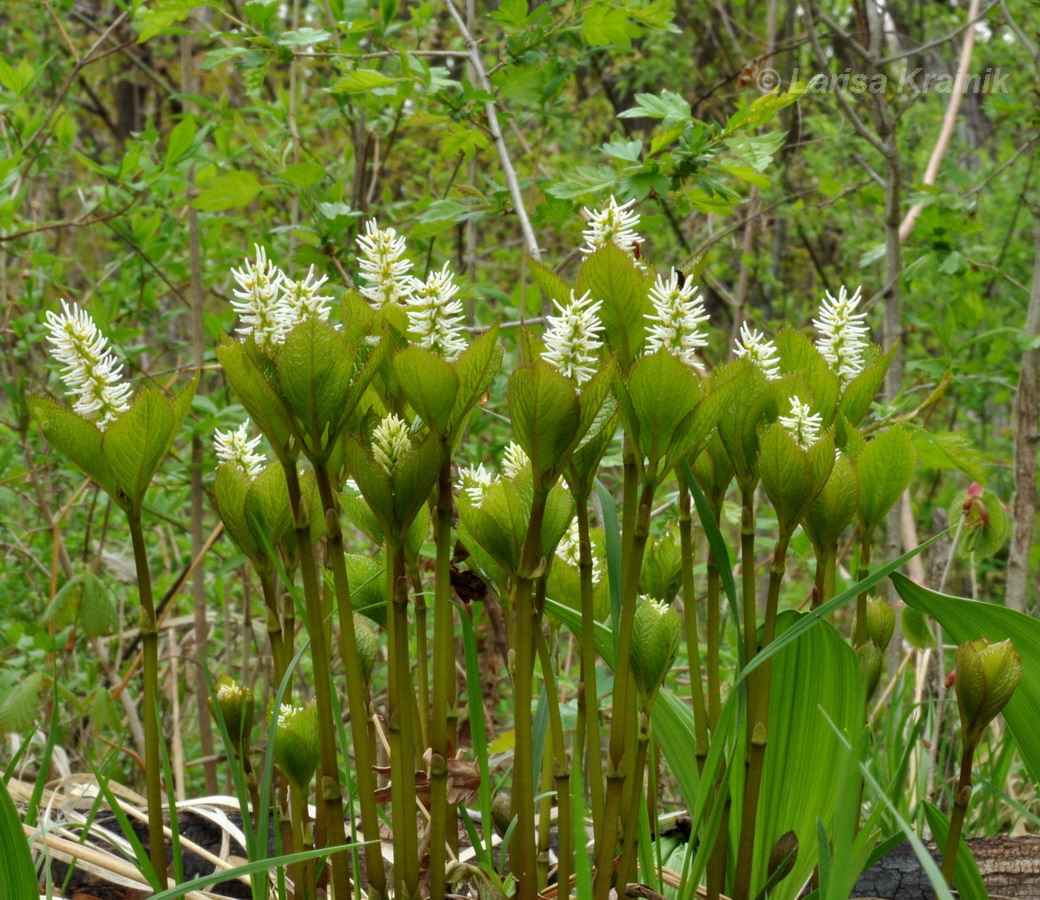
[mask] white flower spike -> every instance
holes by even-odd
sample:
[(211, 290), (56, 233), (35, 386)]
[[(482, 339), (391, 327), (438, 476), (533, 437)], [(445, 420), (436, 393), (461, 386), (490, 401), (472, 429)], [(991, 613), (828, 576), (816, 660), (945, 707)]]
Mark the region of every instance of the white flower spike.
[(98, 330), (90, 315), (76, 304), (69, 305), (63, 298), (61, 314), (48, 311), (45, 318), (49, 341), (52, 345), (54, 358), (64, 366), (60, 378), (76, 397), (73, 407), (74, 412), (94, 421), (103, 432), (119, 415), (129, 410), (130, 385), (121, 380), (122, 367), (108, 348), (107, 338)]
[(361, 275), (369, 283), (358, 290), (377, 310), (387, 303), (403, 303), (411, 292), (413, 280), (408, 275), (413, 263), (405, 257), (405, 239), (392, 228), (380, 230), (373, 218), (365, 223), (364, 234), (358, 236), (357, 243), (362, 253), (357, 262)]
[(596, 372), (595, 365), (598, 359), (598, 351), (604, 343), (595, 336), (603, 329), (597, 313), (601, 305), (600, 301), (593, 302), (589, 291), (577, 299), (572, 289), (570, 302), (564, 306), (554, 299), (553, 303), (562, 315), (548, 317), (549, 328), (544, 337), (547, 349), (541, 356), (565, 376), (574, 380), (579, 386), (591, 379)]
[(515, 480), (526, 468), (530, 462), (529, 458), (521, 446), (515, 442), (510, 442), (506, 447), (503, 455), (502, 472), (504, 478), (508, 480)]
[(640, 221), (640, 216), (631, 209), (635, 203), (635, 199), (619, 205), (613, 195), (609, 199), (607, 206), (600, 210), (583, 209), (582, 213), (589, 223), (583, 231), (585, 243), (580, 249), (583, 256), (587, 256), (610, 243), (627, 253), (634, 254), (641, 241), (641, 236), (635, 231)]
[[(557, 546), (556, 556), (568, 564), (577, 568), (580, 562), (580, 538), (578, 521), (575, 517)], [(592, 581), (594, 586), (599, 583), (601, 576), (599, 560), (593, 555), (592, 560)]]
[(778, 421), (787, 430), (802, 449), (807, 450), (819, 440), (822, 418), (821, 414), (812, 414), (810, 406), (796, 397), (791, 400), (790, 416), (780, 416)]
[(688, 281), (680, 285), (678, 272), (673, 268), (667, 281), (659, 275), (649, 294), (654, 310), (654, 315), (647, 315), (647, 320), (651, 323), (647, 340), (647, 352), (652, 353), (663, 348), (688, 365), (703, 371), (703, 366), (696, 357), (696, 350), (707, 345), (707, 337), (701, 326), (710, 319), (695, 286)]
[(372, 452), (376, 460), (387, 472), (392, 474), (395, 467), (402, 457), (412, 449), (408, 423), (391, 412), (377, 425), (373, 433), (372, 444)]
[(405, 301), (410, 330), (415, 336), (420, 347), (429, 349), (448, 362), (455, 361), (467, 346), (462, 333), (463, 319), (463, 305), (455, 296), (459, 289), (446, 262), (440, 271), (431, 273), (425, 282), (412, 278), (410, 294)]
[(217, 429), (214, 433), (214, 440), (217, 457), (220, 463), (231, 463), (238, 466), (249, 478), (255, 478), (263, 469), (266, 462), (265, 454), (255, 452), (261, 440), (260, 436), (249, 439), (249, 420), (247, 419), (236, 430), (223, 432)]
[(867, 314), (855, 312), (862, 298), (859, 286), (850, 298), (845, 287), (840, 286), (837, 299), (827, 291), (819, 309), (819, 318), (812, 320), (820, 335), (816, 346), (838, 376), (843, 386), (863, 370), (863, 353), (869, 343), (866, 337), (870, 331), (864, 323)]
[(748, 326), (746, 321), (741, 326), (741, 337), (736, 343), (734, 353), (739, 358), (748, 357), (763, 373), (767, 379), (774, 380), (780, 378), (779, 361), (775, 344), (767, 339), (763, 333), (758, 331), (752, 331)]
[(492, 477), (480, 463), (476, 468), (472, 466), (461, 469), (456, 484), (457, 489), (460, 493), (464, 493), (471, 504), (476, 507), (480, 506), (492, 482)]
[(289, 324), (281, 294), (283, 286), (284, 273), (267, 257), (265, 249), (258, 244), (254, 244), (256, 262), (245, 261), (241, 269), (230, 269), (239, 289), (233, 291), (235, 299), (231, 301), (243, 324), (236, 331), (244, 340), (252, 333), (258, 345), (277, 344), (282, 343)]
[(324, 275), (316, 279), (312, 264), (303, 280), (293, 281), (283, 274), (281, 306), (283, 306), (287, 330), (308, 318), (314, 317), (322, 321), (327, 321), (333, 296), (319, 294), (320, 289), (329, 279)]

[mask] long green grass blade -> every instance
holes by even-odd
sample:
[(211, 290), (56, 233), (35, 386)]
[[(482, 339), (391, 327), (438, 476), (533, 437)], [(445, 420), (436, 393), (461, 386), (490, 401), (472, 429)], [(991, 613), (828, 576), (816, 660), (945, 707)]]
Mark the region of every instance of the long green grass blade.
[(39, 896), (38, 885), (33, 861), (18, 812), (4, 782), (0, 782), (0, 896), (7, 898), (34, 898)]

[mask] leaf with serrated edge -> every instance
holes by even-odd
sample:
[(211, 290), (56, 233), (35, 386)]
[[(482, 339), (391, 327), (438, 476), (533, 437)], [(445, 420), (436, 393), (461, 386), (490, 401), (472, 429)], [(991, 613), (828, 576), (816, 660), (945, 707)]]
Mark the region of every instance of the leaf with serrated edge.
[(643, 343), (646, 330), (645, 314), (652, 309), (648, 294), (653, 279), (649, 273), (641, 271), (631, 257), (610, 243), (587, 257), (579, 272), (576, 293), (580, 296), (589, 290), (594, 300), (603, 302), (599, 313), (607, 339), (606, 344), (615, 350), (620, 367), (627, 372)]
[(912, 439), (901, 429), (893, 427), (869, 441), (855, 458), (860, 490), (858, 512), (866, 534), (871, 534), (909, 485), (916, 463)]
[(531, 460), (533, 470), (540, 479), (561, 464), (577, 433), (580, 421), (578, 398), (574, 388), (568, 380), (545, 362), (540, 360), (515, 370), (510, 377), (507, 390), (508, 407), (516, 438)]
[(138, 394), (129, 410), (118, 418), (106, 431), (102, 440), (102, 449), (113, 471), (120, 490), (127, 498), (132, 509), (139, 509), (152, 478), (168, 451), (174, 435), (174, 415), (171, 403), (153, 388), (145, 387)]

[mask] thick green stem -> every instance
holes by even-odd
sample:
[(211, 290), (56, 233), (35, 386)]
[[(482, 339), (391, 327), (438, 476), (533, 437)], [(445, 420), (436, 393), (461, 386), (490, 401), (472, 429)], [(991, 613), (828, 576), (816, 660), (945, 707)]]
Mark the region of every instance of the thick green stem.
[(741, 553), (743, 634), (746, 660), (750, 660), (758, 652), (757, 635), (757, 617), (755, 555), (755, 546), (756, 526), (754, 510), (754, 486), (748, 486), (741, 489), (742, 514), (741, 519)]
[(699, 640), (693, 569), (694, 565), (694, 552), (690, 493), (684, 484), (680, 483), (679, 494), (679, 516), (681, 559), (681, 576), (688, 660), (690, 669), (691, 695), (695, 724), (696, 756), (699, 771), (703, 769), (704, 760), (708, 752), (708, 717), (705, 698)]
[(954, 799), (947, 839), (943, 852), (942, 874), (947, 883), (952, 887), (957, 856), (964, 823), (972, 791), (972, 766), (975, 746), (968, 744), (963, 749), (957, 790)]
[[(290, 818), (294, 853), (304, 852), (309, 849), (305, 839), (305, 830), (307, 815), (307, 789), (292, 785), (290, 789)], [(313, 900), (316, 892), (314, 865), (309, 861), (303, 861), (292, 866), (292, 873), (295, 889), (294, 897), (298, 900)]]
[[(706, 887), (707, 893), (706, 900), (719, 900), (724, 887), (727, 870), (727, 862), (729, 843), (730, 798), (727, 793), (723, 801), (724, 805), (719, 825), (706, 867)], [(718, 784), (725, 791), (725, 763), (720, 768)]]
[(581, 638), (581, 685), (578, 698), (579, 717), (583, 717), (584, 732), (576, 735), (575, 763), (580, 765), (583, 758), (581, 746), (583, 739), (587, 752), (588, 779), (590, 792), (593, 833), (598, 834), (602, 825), (604, 799), (602, 754), (600, 747), (600, 737), (596, 664), (594, 590), (588, 504), (587, 496), (577, 500), (577, 517), (579, 536), (579, 567), (582, 623)]
[(618, 884), (627, 884), (635, 881), (636, 871), (636, 853), (640, 805), (643, 801), (642, 783), (648, 753), (650, 724), (647, 710), (640, 714), (639, 731), (637, 741), (635, 773), (631, 786), (625, 818), (626, 823), (618, 879)]
[(709, 547), (707, 560), (706, 623), (706, 651), (707, 699), (709, 726), (714, 733), (721, 711), (721, 675), (720, 652), (721, 628), (721, 579), (714, 553)]
[(387, 618), (389, 635), (388, 728), (391, 753), (391, 797), (394, 827), (393, 831), (395, 896), (412, 900), (419, 896), (418, 838), (416, 820), (415, 747), (414, 701), (409, 648), (408, 603), (409, 594), (402, 547), (389, 539), (386, 544), (387, 562), (387, 595), (391, 605)]
[(449, 709), (455, 706), (455, 651), (450, 582), (452, 486), (451, 481), (451, 463), (448, 459), (440, 468), (433, 517), (436, 563), (434, 597), (434, 621), (432, 686), (430, 783), (431, 787), (430, 856), (430, 896), (439, 898), (445, 895), (446, 844), (449, 816), (447, 766), (455, 736), (449, 722)]
[[(158, 626), (153, 597), (150, 573), (140, 517), (132, 514), (128, 517), (136, 568), (141, 612), (141, 633), (143, 664), (143, 724), (145, 740), (145, 772), (148, 809), (149, 853), (153, 868), (164, 886), (167, 873), (167, 859), (163, 826), (163, 793), (161, 779), (162, 764), (158, 701), (160, 691), (158, 673)], [(171, 815), (177, 814), (171, 808)]]
[[(635, 611), (639, 592), (639, 581), (644, 553), (649, 534), (650, 516), (655, 486), (653, 478), (649, 477), (644, 481), (637, 511), (631, 518), (633, 523), (628, 552), (623, 560), (621, 612), (618, 629), (612, 718), (608, 753), (607, 784), (602, 831), (597, 836), (594, 894), (598, 899), (607, 897), (611, 883), (627, 771), (625, 754), (626, 738), (630, 730), (630, 715), (635, 709), (631, 692), (634, 687), (630, 672), (631, 641)], [(635, 492), (626, 491), (626, 496), (634, 496)]]
[[(737, 900), (749, 900), (750, 894), (757, 813), (768, 734), (769, 697), (772, 660), (767, 660), (748, 675), (748, 708), (747, 721), (748, 759), (733, 898)], [(762, 638), (762, 648), (767, 646), (774, 640), (780, 588), (786, 566), (786, 556), (791, 532), (781, 529), (775, 549), (770, 574)]]
[[(326, 521), (328, 559), (332, 569), (339, 627), (339, 652), (344, 665), (351, 730), (363, 834), (368, 838), (379, 835), (379, 820), (375, 799), (377, 783), (372, 767), (375, 758), (369, 725), (369, 695), (357, 648), (356, 631), (337, 502), (326, 467), (317, 466), (315, 473)], [(369, 896), (375, 900), (386, 895), (386, 879), (383, 858), (378, 842), (365, 845), (366, 874)]]
[[(859, 647), (867, 641), (867, 625), (866, 621), (868, 592), (864, 591), (858, 595), (856, 603), (856, 616), (853, 637), (853, 647)], [(865, 534), (861, 542), (858, 572), (858, 581), (866, 578), (869, 573), (869, 569), (871, 554), (871, 534)]]
[(423, 749), (431, 745), (429, 659), (428, 630), (428, 610), (425, 596), (423, 592), (421, 579), (418, 572), (412, 572), (412, 593), (415, 616), (416, 654), (416, 700), (419, 718), (419, 747)]
[[(346, 843), (343, 814), (343, 799), (339, 773), (336, 740), (336, 725), (333, 713), (331, 677), (330, 640), (324, 621), (321, 591), (318, 580), (306, 504), (303, 499), (295, 463), (289, 461), (284, 468), (300, 563), (311, 652), (320, 749), (320, 762), (315, 801), (321, 812), (317, 818), (315, 833), (316, 848)], [(346, 851), (330, 856), (333, 882), (333, 896), (338, 900), (347, 900), (351, 897), (350, 860)]]
[(574, 831), (572, 822), (570, 784), (571, 775), (567, 755), (556, 681), (548, 646), (544, 635), (540, 629), (536, 633), (537, 648), (546, 691), (549, 701), (549, 717), (553, 756), (553, 775), (557, 805), (558, 860), (557, 879), (565, 898), (568, 894), (573, 859)]
[(278, 597), (275, 582), (268, 572), (259, 573), (265, 608), (267, 628), (273, 663), (273, 685), (280, 685), (288, 666), (291, 656), (286, 657), (286, 639), (278, 606)]

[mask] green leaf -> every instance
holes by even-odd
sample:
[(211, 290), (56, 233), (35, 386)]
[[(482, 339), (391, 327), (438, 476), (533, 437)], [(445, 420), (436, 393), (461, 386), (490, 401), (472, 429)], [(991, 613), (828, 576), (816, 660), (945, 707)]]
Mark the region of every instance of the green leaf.
[(646, 93), (637, 93), (635, 98), (637, 105), (618, 114), (618, 118), (655, 118), (663, 120), (662, 126), (666, 128), (688, 121), (691, 117), (691, 108), (689, 102), (680, 94), (664, 89), (659, 96)]
[(375, 70), (359, 69), (345, 74), (335, 81), (328, 90), (332, 93), (341, 93), (346, 94), (367, 92), (375, 89), (387, 87), (405, 79), (388, 77)]
[(439, 436), (446, 435), (450, 425), (460, 386), (459, 379), (451, 365), (431, 351), (412, 345), (393, 356), (394, 371), (408, 401), (428, 426)]
[(630, 39), (633, 33), (628, 21), (626, 10), (603, 3), (598, 5), (586, 4), (582, 21), (582, 34), (588, 44), (594, 47), (598, 46), (615, 45), (622, 49), (629, 49)]
[(502, 480), (494, 482), (487, 491), (479, 507), (471, 504), (465, 496), (460, 496), (457, 501), (461, 526), (508, 576), (514, 576), (519, 569), (522, 551), (531, 511), (531, 492), (529, 480), (526, 485), (518, 484), (518, 480), (513, 482)]
[[(260, 569), (266, 566), (261, 543), (257, 541), (248, 526), (245, 511), (246, 497), (253, 482), (246, 473), (236, 464), (228, 462), (219, 466), (213, 484), (213, 498), (219, 515), (229, 535), (250, 560)], [(274, 464), (280, 476), (281, 466)], [(269, 538), (271, 545), (275, 544), (274, 540)]]
[(109, 426), (102, 439), (102, 449), (115, 475), (115, 480), (121, 495), (126, 498), (129, 508), (139, 510), (147, 490), (160, 464), (167, 454), (176, 432), (173, 404), (154, 388), (146, 387), (139, 391), (129, 410)]
[(158, 0), (148, 6), (140, 6), (134, 18), (134, 26), (139, 33), (138, 43), (142, 43), (160, 34), (176, 32), (180, 29), (172, 29), (171, 26), (185, 18), (198, 6), (212, 6), (214, 3), (203, 0)]
[(234, 171), (223, 175), (217, 176), (209, 181), (191, 202), (191, 206), (202, 211), (219, 212), (246, 205), (253, 201), (263, 188), (255, 175), (247, 171)]
[(280, 463), (271, 463), (253, 479), (246, 492), (244, 506), (246, 525), (258, 546), (276, 548), (292, 529), (292, 515), (284, 471)]
[(984, 637), (995, 643), (1010, 639), (1021, 659), (1022, 679), (1002, 713), (1034, 782), (1040, 781), (1040, 743), (1036, 739), (1036, 724), (1040, 719), (1040, 620), (999, 605), (955, 597), (932, 591), (894, 572), (891, 577), (897, 591), (906, 604), (932, 617), (940, 623), (953, 643), (959, 643)]
[[(817, 819), (830, 826), (839, 792), (834, 775), (845, 749), (840, 734), (850, 734), (864, 727), (859, 664), (849, 645), (829, 623), (806, 632), (774, 657), (770, 687), (768, 736), (756, 828), (755, 871), (751, 895), (766, 882), (769, 854), (779, 838), (789, 830), (795, 831), (800, 849), (791, 874), (769, 892), (770, 900), (794, 900), (818, 861), (816, 835)], [(778, 617), (777, 630), (781, 634), (803, 617), (789, 610)], [(837, 727), (838, 733), (828, 725), (828, 718)], [(827, 672), (827, 678), (818, 677), (819, 672)]]
[(406, 532), (420, 510), (426, 503), (437, 479), (443, 454), (441, 441), (437, 435), (431, 431), (421, 443), (399, 461), (391, 476), (394, 496), (395, 523), (398, 527), (400, 536), (405, 537), (400, 531)]
[(39, 896), (39, 892), (35, 869), (20, 817), (4, 781), (0, 780), (0, 895), (11, 898), (34, 898)]
[(909, 436), (901, 428), (892, 428), (872, 439), (853, 459), (859, 479), (860, 493), (858, 512), (866, 534), (871, 534), (909, 485), (915, 466), (915, 457), (913, 443)]
[(858, 497), (858, 481), (856, 469), (843, 454), (835, 464), (822, 490), (813, 502), (801, 524), (818, 552), (836, 543), (842, 533), (855, 516)]
[(547, 188), (546, 193), (559, 199), (573, 199), (592, 196), (601, 196), (614, 190), (620, 178), (612, 167), (601, 165), (596, 167), (584, 166), (577, 166), (557, 183)]
[(259, 351), (254, 348), (251, 354), (246, 346), (228, 335), (216, 349), (216, 355), (232, 387), (250, 416), (263, 433), (280, 459), (285, 458), (291, 439), (295, 433), (295, 427), (281, 398), (272, 385), (270, 378), (275, 373), (272, 365), (261, 368)]
[(632, 367), (621, 394), (621, 409), (628, 433), (639, 453), (645, 458), (648, 471), (657, 470), (659, 463), (666, 459), (674, 446), (678, 445), (679, 455), (688, 448), (685, 444), (700, 391), (699, 380), (691, 369), (663, 348), (647, 356), (640, 358)]
[(904, 605), (900, 612), (900, 621), (903, 637), (914, 647), (921, 650), (934, 645), (935, 641), (928, 624), (927, 618), (920, 610)]
[(516, 439), (530, 458), (537, 482), (565, 463), (565, 455), (576, 439), (580, 420), (578, 397), (573, 385), (553, 367), (539, 359), (515, 370), (509, 379), (507, 390), (508, 407)]
[(853, 425), (858, 424), (869, 409), (878, 392), (883, 385), (885, 377), (898, 345), (893, 344), (892, 348), (876, 362), (859, 373), (845, 386), (839, 405), (839, 412)]
[(589, 291), (594, 299), (603, 302), (599, 313), (607, 338), (607, 344), (615, 351), (621, 369), (627, 372), (636, 358), (645, 336), (645, 314), (652, 309), (648, 295), (652, 282), (652, 275), (639, 269), (633, 258), (611, 243), (587, 257), (578, 274), (576, 293), (580, 296)]
[(456, 395), (455, 407), (452, 413), (452, 425), (456, 431), (461, 428), (467, 414), (481, 399), (490, 386), (501, 365), (502, 357), (502, 349), (498, 342), (498, 327), (494, 326), (471, 343), (455, 362), (454, 366), (459, 386)]
[(806, 451), (801, 448), (783, 425), (777, 421), (762, 436), (759, 458), (759, 471), (763, 488), (775, 510), (782, 530), (793, 530), (804, 516), (822, 488), (829, 473), (829, 466), (825, 472), (818, 466), (829, 457), (829, 464), (833, 464), (833, 439), (827, 434)]
[(365, 447), (351, 434), (346, 434), (344, 443), (348, 468), (369, 506), (377, 518), (384, 533), (390, 536), (394, 519), (394, 502), (392, 482), (389, 474), (373, 458), (369, 450)]
[(972, 480), (985, 485), (988, 480), (984, 466), (985, 459), (968, 439), (962, 435), (954, 433), (933, 433), (920, 429), (914, 432), (913, 441), (922, 468), (941, 469), (959, 469)]
[(734, 156), (745, 163), (757, 172), (761, 173), (769, 166), (776, 154), (783, 145), (787, 135), (786, 130), (758, 135), (742, 133), (735, 134), (725, 139), (725, 143)]
[(174, 165), (186, 156), (191, 150), (197, 131), (197, 127), (194, 119), (190, 114), (186, 114), (170, 133), (164, 159), (164, 166), (168, 168)]
[(293, 47), (298, 46), (308, 46), (325, 42), (334, 36), (331, 32), (310, 27), (305, 27), (284, 32), (278, 36), (277, 43), (281, 46)]
[(33, 671), (24, 677), (10, 682), (5, 678), (4, 683), (0, 683), (0, 734), (23, 732), (32, 727), (39, 710), (40, 694), (43, 688), (43, 674), (39, 671)]
[(55, 449), (66, 456), (118, 502), (118, 488), (114, 473), (102, 450), (102, 433), (95, 424), (46, 398), (30, 397), (27, 402), (30, 413), (38, 423), (43, 435)]
[(320, 163), (312, 162), (304, 162), (287, 166), (277, 173), (278, 177), (295, 186), (304, 188), (313, 186), (319, 183), (324, 176), (327, 168)]
[(551, 301), (556, 301), (564, 305), (569, 301), (572, 289), (559, 275), (539, 261), (528, 256), (527, 262), (534, 280), (545, 295)]
[(814, 411), (823, 414), (823, 426), (829, 426), (833, 421), (840, 388), (839, 378), (833, 371), (813, 343), (806, 335), (785, 327), (776, 336), (775, 340), (781, 363), (781, 372), (799, 374), (805, 381), (812, 393)]

